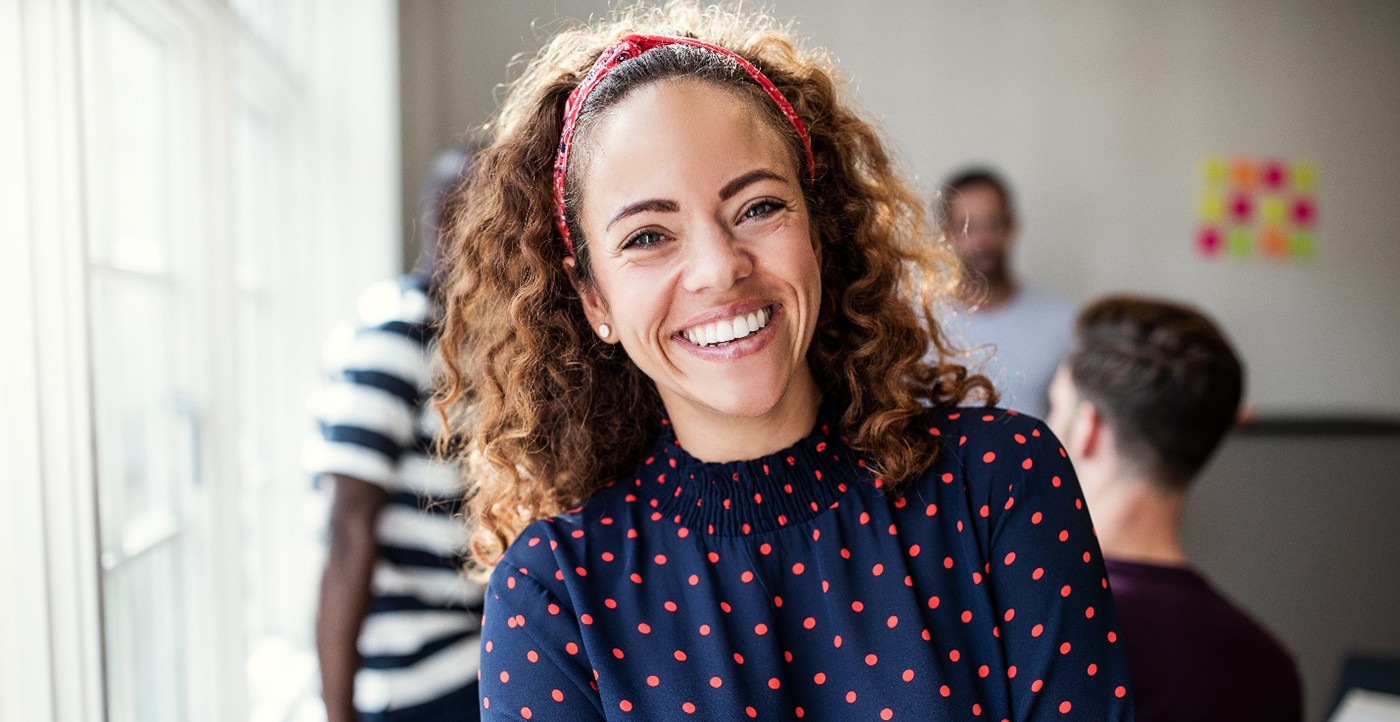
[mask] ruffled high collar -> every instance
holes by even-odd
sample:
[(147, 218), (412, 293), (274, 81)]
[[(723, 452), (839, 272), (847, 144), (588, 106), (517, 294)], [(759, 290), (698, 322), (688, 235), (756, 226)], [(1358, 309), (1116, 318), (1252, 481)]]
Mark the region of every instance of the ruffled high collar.
[(656, 446), (644, 465), (646, 476), (637, 480), (640, 495), (662, 515), (698, 533), (722, 536), (757, 534), (808, 521), (835, 504), (855, 479), (866, 480), (869, 476), (855, 454), (833, 431), (832, 416), (823, 410), (812, 433), (785, 449), (754, 459), (719, 463), (699, 461), (680, 446), (669, 423), (664, 422)]

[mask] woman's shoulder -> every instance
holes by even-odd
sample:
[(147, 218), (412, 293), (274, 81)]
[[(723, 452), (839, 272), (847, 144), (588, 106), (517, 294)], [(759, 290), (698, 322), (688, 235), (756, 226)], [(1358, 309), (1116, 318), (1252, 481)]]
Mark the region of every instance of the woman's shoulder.
[(1013, 410), (996, 407), (945, 407), (929, 409), (922, 421), (928, 433), (939, 438), (941, 446), (933, 467), (936, 476), (956, 470), (970, 480), (994, 474), (1008, 466), (1026, 471), (1048, 457), (1066, 458), (1063, 447), (1048, 427), (1039, 419)]
[(539, 519), (526, 526), (509, 546), (497, 564), (492, 576), (494, 582), (499, 575), (510, 573), (524, 574), (547, 586), (553, 581), (558, 581), (561, 570), (568, 569), (581, 557), (586, 535), (596, 544), (598, 536), (607, 534), (610, 529), (616, 528), (619, 534), (624, 533), (608, 510), (616, 505), (616, 498), (620, 494), (618, 485), (611, 483), (578, 506), (547, 518)]

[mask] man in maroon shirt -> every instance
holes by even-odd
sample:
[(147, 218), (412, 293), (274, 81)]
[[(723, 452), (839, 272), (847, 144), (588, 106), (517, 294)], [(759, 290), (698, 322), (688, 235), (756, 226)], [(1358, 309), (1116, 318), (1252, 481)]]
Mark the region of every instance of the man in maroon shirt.
[(1181, 514), (1190, 484), (1234, 422), (1242, 394), (1243, 368), (1228, 341), (1211, 321), (1192, 308), (1143, 298), (1109, 297), (1088, 306), (1078, 316), (1074, 349), (1051, 384), (1049, 423), (1071, 455), (1104, 552), (1123, 631), (1139, 722), (1178, 720), (1302, 720), (1301, 683), (1291, 654), (1264, 628), (1218, 592), (1191, 567), (1181, 544)]

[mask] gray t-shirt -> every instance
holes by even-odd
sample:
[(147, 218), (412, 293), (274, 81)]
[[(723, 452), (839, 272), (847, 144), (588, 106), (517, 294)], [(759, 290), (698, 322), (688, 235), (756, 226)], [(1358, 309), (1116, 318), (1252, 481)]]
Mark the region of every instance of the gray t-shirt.
[(1000, 406), (1043, 419), (1048, 412), (1048, 388), (1058, 366), (1070, 351), (1076, 307), (1069, 299), (1023, 284), (1007, 302), (993, 309), (969, 311), (956, 306), (939, 319), (949, 340), (957, 347), (965, 348), (972, 354), (968, 362), (970, 370), (988, 375), (1001, 394)]

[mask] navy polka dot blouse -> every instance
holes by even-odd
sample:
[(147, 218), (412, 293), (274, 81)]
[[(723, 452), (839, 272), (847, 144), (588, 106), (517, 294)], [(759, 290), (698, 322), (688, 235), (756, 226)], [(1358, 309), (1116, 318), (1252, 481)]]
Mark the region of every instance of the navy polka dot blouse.
[(965, 408), (929, 411), (928, 429), (943, 445), (933, 466), (898, 499), (884, 495), (881, 482), (824, 422), (790, 449), (747, 462), (705, 463), (688, 456), (665, 425), (656, 446), (631, 476), (619, 479), (576, 510), (530, 526), (517, 538), (494, 571), (487, 593), (481, 668), (481, 705), (488, 720), (704, 719), (940, 720), (1131, 719), (1131, 692), (1104, 566), (1074, 473), (1062, 447), (1043, 424), (1013, 412)]

